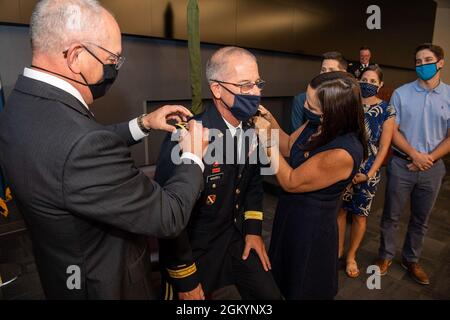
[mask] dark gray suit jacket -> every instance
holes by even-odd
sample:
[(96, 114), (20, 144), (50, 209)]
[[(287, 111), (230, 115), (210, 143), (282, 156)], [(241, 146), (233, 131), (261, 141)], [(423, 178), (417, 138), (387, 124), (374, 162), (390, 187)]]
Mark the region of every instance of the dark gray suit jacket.
[[(54, 299), (142, 299), (154, 297), (150, 280), (150, 253), (147, 247), (147, 236), (168, 237), (176, 236), (187, 224), (193, 207), (203, 187), (203, 175), (198, 165), (185, 163), (176, 167), (174, 176), (162, 187), (149, 179), (134, 165), (128, 146), (135, 142), (130, 133), (127, 123), (106, 127), (96, 122), (91, 114), (75, 97), (64, 91), (43, 82), (20, 76), (4, 110), (0, 115), (0, 163), (12, 190), (13, 195), (30, 231), (37, 265), (46, 297)], [(80, 270), (80, 289), (68, 289), (67, 283), (75, 284), (76, 267)]]

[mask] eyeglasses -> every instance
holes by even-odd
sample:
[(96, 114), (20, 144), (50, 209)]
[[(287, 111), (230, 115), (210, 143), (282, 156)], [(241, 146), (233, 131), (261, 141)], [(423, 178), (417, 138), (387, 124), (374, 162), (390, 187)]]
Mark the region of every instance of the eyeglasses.
[(241, 93), (245, 94), (250, 92), (254, 87), (255, 85), (261, 90), (263, 89), (266, 83), (266, 81), (259, 79), (254, 82), (234, 83), (223, 81), (212, 79), (209, 80), (211, 81), (219, 83), (220, 83), (233, 85), (240, 88), (240, 93)]
[[(125, 57), (121, 55), (118, 55), (100, 46), (89, 42), (86, 44), (94, 46), (101, 49), (111, 55), (108, 59), (113, 63), (110, 64), (114, 64), (116, 70), (119, 70), (125, 61)], [(84, 45), (83, 44), (83, 48), (87, 51), (96, 59), (101, 63), (104, 64), (95, 54)], [(64, 50), (66, 51), (63, 51), (64, 57), (67, 57), (68, 50)]]

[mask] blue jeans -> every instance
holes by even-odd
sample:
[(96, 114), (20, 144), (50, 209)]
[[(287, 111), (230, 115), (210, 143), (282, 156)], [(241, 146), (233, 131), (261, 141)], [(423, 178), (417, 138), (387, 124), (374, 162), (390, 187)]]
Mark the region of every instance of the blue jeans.
[(379, 253), (379, 257), (383, 259), (393, 259), (396, 249), (395, 236), (398, 226), (398, 222), (408, 200), (410, 198), (411, 213), (405, 241), (402, 252), (402, 257), (409, 262), (418, 262), (421, 254), (424, 238), (428, 225), (428, 220), (438, 195), (442, 180), (445, 175), (445, 165), (442, 160), (438, 160), (430, 170), (415, 172), (409, 171), (406, 165), (410, 162), (394, 155), (390, 160), (387, 169), (387, 174), (388, 178), (386, 192), (384, 209), (380, 227), (381, 235)]

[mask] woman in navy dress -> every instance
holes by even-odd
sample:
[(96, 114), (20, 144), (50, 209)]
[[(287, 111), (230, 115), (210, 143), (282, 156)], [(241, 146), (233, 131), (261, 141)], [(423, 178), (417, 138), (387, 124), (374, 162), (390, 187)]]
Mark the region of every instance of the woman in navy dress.
[[(338, 246), (337, 216), (343, 191), (352, 180), (367, 152), (364, 128), (364, 118), (358, 82), (350, 74), (343, 72), (322, 73), (313, 79), (307, 89), (307, 98), (305, 104), (305, 112), (309, 120), (290, 136), (283, 131), (270, 113), (265, 108), (260, 108), (261, 116), (256, 118), (255, 125), (262, 145), (266, 147), (273, 167), (277, 167), (276, 178), (285, 192), (280, 196), (275, 216), (269, 253), (274, 277), (281, 291), (286, 299), (333, 299), (337, 292)], [(278, 129), (279, 139), (271, 139), (274, 129)], [(282, 156), (290, 156), (289, 164)]]
[(347, 213), (351, 213), (352, 219), (350, 242), (346, 258), (346, 273), (349, 277), (354, 278), (358, 277), (360, 273), (356, 260), (356, 253), (363, 238), (366, 227), (366, 220), (369, 215), (372, 202), (375, 195), (380, 178), (380, 174), (379, 170), (389, 150), (394, 130), (395, 120), (395, 109), (388, 102), (384, 101), (377, 97), (377, 93), (383, 85), (383, 74), (381, 69), (376, 64), (365, 69), (361, 75), (360, 85), (361, 89), (363, 106), (365, 115), (365, 124), (368, 141), (368, 158), (361, 166), (359, 171), (353, 179), (352, 183), (346, 189), (343, 196), (343, 205), (338, 215), (339, 237), (339, 257), (343, 257), (345, 237), (345, 232), (347, 220)]

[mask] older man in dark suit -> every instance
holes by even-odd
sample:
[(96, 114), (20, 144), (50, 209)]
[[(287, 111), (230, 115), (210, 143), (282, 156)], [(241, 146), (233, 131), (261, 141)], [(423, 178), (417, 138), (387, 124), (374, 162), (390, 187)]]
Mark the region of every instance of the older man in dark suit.
[(149, 179), (135, 167), (128, 146), (143, 138), (150, 129), (176, 130), (165, 121), (170, 118), (184, 119), (192, 114), (182, 106), (165, 106), (152, 113), (122, 124), (106, 127), (96, 122), (88, 106), (93, 100), (102, 96), (114, 81), (123, 62), (120, 29), (113, 17), (94, 0), (45, 0), (38, 3), (33, 13), (31, 24), (31, 36), (33, 55), (32, 65), (20, 76), (0, 118), (0, 163), (31, 234), (38, 269), (45, 295), (53, 299), (118, 299), (123, 298), (144, 299), (154, 297), (150, 280), (150, 257), (146, 238), (150, 235), (161, 237), (176, 236), (186, 225), (195, 202), (201, 191), (203, 183), (202, 153), (208, 142), (201, 137), (208, 132), (198, 122), (190, 121), (190, 129), (181, 139), (180, 146), (183, 151), (181, 164), (176, 166), (173, 176), (162, 187)]

